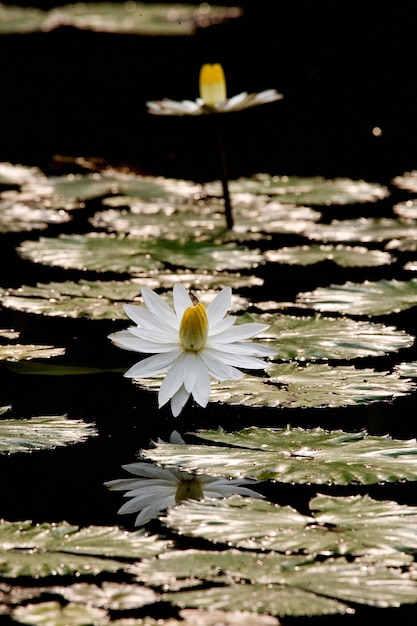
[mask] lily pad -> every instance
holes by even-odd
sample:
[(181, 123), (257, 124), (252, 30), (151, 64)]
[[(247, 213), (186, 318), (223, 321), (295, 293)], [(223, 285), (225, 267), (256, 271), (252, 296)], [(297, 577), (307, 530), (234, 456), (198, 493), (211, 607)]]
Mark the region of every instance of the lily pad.
[(279, 314), (263, 314), (259, 315), (246, 313), (241, 318), (242, 322), (252, 322), (268, 324), (269, 328), (256, 336), (259, 340), (269, 340), (277, 351), (276, 361), (293, 360), (306, 361), (310, 360), (349, 359), (367, 356), (378, 356), (412, 346), (416, 338), (392, 326), (352, 320), (347, 318), (326, 318), (319, 315), (312, 317), (296, 317)]
[[(258, 283), (254, 277), (234, 277), (223, 273), (200, 275), (161, 273), (152, 277), (143, 277), (130, 281), (85, 281), (73, 282), (69, 281), (44, 284), (39, 283), (35, 286), (23, 286), (16, 289), (0, 290), (0, 302), (4, 307), (30, 313), (72, 318), (107, 319), (127, 319), (122, 305), (131, 303), (144, 304), (140, 295), (142, 287), (171, 289), (175, 282), (182, 282), (187, 288), (191, 288), (203, 303), (213, 298), (214, 292), (206, 287), (201, 293), (198, 287), (212, 284), (216, 286), (235, 285), (247, 286)], [(45, 356), (54, 356), (60, 352), (48, 354), (46, 350), (42, 352), (42, 347), (30, 346), (0, 346), (0, 361), (4, 353), (4, 358), (19, 357), (19, 349), (22, 354), (21, 358), (28, 358), (32, 349), (34, 358)], [(240, 312), (248, 308), (249, 301), (233, 293), (230, 312)]]
[(65, 348), (57, 348), (52, 346), (40, 345), (8, 344), (10, 345), (0, 345), (0, 361), (18, 361), (23, 360), (51, 358), (65, 354)]
[(56, 589), (64, 598), (70, 602), (85, 604), (117, 611), (135, 609), (156, 602), (158, 598), (154, 591), (146, 587), (142, 586), (123, 583), (108, 582), (104, 581), (100, 586), (94, 584), (84, 583), (80, 583)]
[(13, 609), (12, 616), (16, 622), (30, 625), (55, 626), (84, 626), (87, 624), (94, 624), (105, 623), (107, 616), (107, 611), (87, 604), (69, 603), (63, 607), (58, 601), (50, 601), (34, 604), (30, 604)]
[(331, 285), (327, 287), (320, 287), (313, 291), (298, 294), (295, 304), (324, 312), (336, 312), (342, 314), (376, 316), (397, 313), (417, 306), (417, 278), (409, 281), (400, 281), (393, 279), (374, 282), (366, 281), (362, 283), (356, 283), (348, 282), (342, 285)]
[(397, 176), (393, 178), (391, 182), (394, 186), (404, 190), (409, 191), (414, 193), (417, 192), (417, 170), (411, 170), (413, 171), (406, 172), (402, 175)]
[(417, 361), (412, 361), (410, 362), (404, 362), (397, 365), (395, 369), (402, 376), (408, 377), (415, 378), (417, 377)]
[[(0, 162), (0, 184), (13, 186), (31, 182), (39, 181), (44, 178), (44, 175), (38, 167), (15, 164), (8, 162)], [(0, 27), (5, 25), (4, 18), (8, 11), (11, 18), (15, 11), (16, 21), (17, 22), (22, 25), (25, 23), (21, 21), (26, 11), (20, 7), (15, 6), (13, 7), (0, 4)], [(38, 13), (38, 9), (33, 9), (34, 13)], [(30, 14), (31, 10), (26, 13)]]
[(45, 523), (32, 525), (30, 521), (18, 522), (8, 522), (3, 520), (0, 524), (0, 574), (8, 578), (15, 578), (19, 576), (43, 577), (53, 575), (67, 575), (72, 574), (95, 575), (102, 572), (113, 572), (123, 569), (125, 564), (118, 559), (138, 559), (155, 555), (167, 549), (170, 543), (147, 535), (142, 531), (129, 533), (113, 526), (89, 526), (82, 528), (63, 522), (52, 524)]
[(98, 435), (94, 425), (87, 423), (82, 420), (70, 419), (63, 415), (61, 416), (42, 416), (25, 419), (0, 418), (0, 454), (9, 454), (19, 452), (27, 452), (42, 449), (50, 449), (71, 444), (82, 443), (89, 437)]
[[(272, 196), (279, 196), (280, 202), (308, 205), (340, 205), (370, 202), (374, 202), (389, 196), (388, 188), (377, 183), (371, 183), (361, 180), (353, 180), (346, 178), (326, 179), (322, 177), (271, 176), (267, 174), (258, 174), (250, 178), (240, 178), (234, 181), (230, 181), (230, 190), (232, 194), (242, 192)], [(219, 192), (221, 190), (210, 184), (207, 189)]]
[(417, 508), (398, 504), (391, 501), (376, 501), (366, 496), (335, 497), (320, 495), (309, 501), (310, 515), (302, 515), (292, 507), (275, 505), (264, 501), (236, 496), (220, 500), (188, 501), (170, 509), (164, 521), (171, 528), (183, 535), (202, 538), (212, 542), (252, 550), (277, 551), (283, 553), (305, 553), (311, 555), (362, 555), (374, 558), (381, 554), (403, 552), (412, 554), (417, 548), (415, 529), (417, 518)]
[[(224, 204), (211, 198), (205, 204), (197, 198), (197, 202), (167, 204), (163, 201), (146, 203), (133, 198), (125, 198), (125, 204), (131, 207), (130, 211), (122, 211), (110, 210), (97, 213), (92, 220), (93, 226), (121, 233), (129, 233), (134, 236), (173, 239), (180, 233), (183, 238), (199, 238), (229, 240), (237, 239), (246, 236), (251, 238), (258, 233), (301, 233), (311, 221), (317, 221), (320, 217), (320, 213), (310, 208), (286, 205), (253, 197), (250, 203), (233, 200), (233, 209), (234, 225), (233, 230), (225, 230)], [(108, 198), (106, 204), (113, 204), (114, 198)], [(123, 198), (118, 198), (118, 202), (123, 202)]]
[(413, 220), (417, 219), (417, 199), (411, 199), (404, 202), (397, 203), (393, 207), (393, 212), (400, 217), (409, 220)]
[(237, 7), (223, 7), (214, 5), (170, 4), (154, 3), (150, 5), (140, 2), (130, 4), (111, 2), (101, 3), (77, 3), (54, 8), (49, 11), (42, 11), (38, 9), (0, 5), (0, 34), (36, 32), (47, 32), (63, 26), (71, 26), (75, 28), (100, 32), (158, 36), (178, 35), (185, 36), (193, 35), (197, 29), (211, 26), (241, 16), (241, 10)]
[(222, 445), (182, 445), (158, 443), (154, 449), (142, 450), (143, 457), (162, 465), (215, 476), (252, 477), (258, 480), (271, 480), (284, 483), (328, 485), (369, 484), (384, 482), (396, 482), (402, 480), (417, 481), (417, 440), (396, 440), (386, 436), (372, 436), (363, 431), (356, 433), (348, 433), (340, 430), (326, 431), (320, 428), (306, 430), (288, 427), (281, 430), (266, 429), (251, 427), (236, 433), (228, 433), (221, 431), (202, 431), (197, 433), (202, 439)]
[(309, 364), (303, 367), (293, 363), (274, 365), (268, 368), (269, 379), (248, 375), (238, 381), (213, 383), (210, 400), (233, 405), (292, 408), (303, 407), (337, 407), (385, 401), (390, 401), (397, 397), (411, 393), (415, 388), (409, 380), (401, 379), (394, 373), (376, 371), (370, 368), (356, 369), (351, 366), (342, 366), (332, 367), (326, 364)]
[(417, 223), (401, 219), (385, 218), (360, 218), (349, 220), (334, 220), (329, 224), (309, 224), (302, 234), (310, 239), (324, 241), (336, 242), (340, 241), (347, 242), (378, 242), (387, 241), (392, 239), (411, 238), (417, 238)]
[[(350, 563), (342, 557), (317, 562), (306, 557), (257, 552), (244, 552), (235, 550), (217, 551), (184, 550), (168, 552), (155, 559), (140, 563), (134, 570), (139, 580), (151, 585), (156, 584), (175, 590), (162, 596), (175, 604), (190, 607), (236, 610), (249, 610), (254, 608), (261, 613), (277, 615), (309, 616), (351, 612), (345, 602), (383, 607), (415, 602), (417, 597), (417, 582), (413, 580), (411, 572), (398, 567), (394, 568), (382, 557), (371, 563), (358, 559)], [(195, 588), (195, 579), (203, 581), (206, 585)], [(194, 588), (189, 589), (190, 581), (194, 582)], [(186, 587), (179, 591), (175, 591), (181, 586)]]
[(84, 270), (123, 272), (134, 274), (159, 270), (164, 262), (174, 266), (200, 270), (236, 270), (252, 268), (264, 262), (265, 258), (258, 250), (252, 250), (231, 243), (220, 245), (195, 241), (143, 240), (138, 238), (100, 233), (90, 233), (85, 235), (61, 235), (57, 238), (41, 238), (36, 241), (24, 241), (18, 249), (19, 254), (25, 259), (48, 265)]
[(43, 230), (47, 228), (49, 224), (59, 224), (67, 222), (71, 219), (67, 212), (63, 210), (58, 211), (53, 209), (47, 208), (34, 207), (27, 204), (13, 202), (0, 198), (0, 233), (11, 232), (19, 232), (35, 230)]
[(313, 244), (291, 247), (285, 247), (277, 250), (267, 251), (265, 254), (267, 261), (283, 264), (306, 266), (326, 261), (331, 261), (342, 267), (371, 267), (385, 265), (392, 263), (394, 259), (388, 252), (377, 250), (371, 250), (362, 246), (350, 246), (336, 245), (338, 246)]

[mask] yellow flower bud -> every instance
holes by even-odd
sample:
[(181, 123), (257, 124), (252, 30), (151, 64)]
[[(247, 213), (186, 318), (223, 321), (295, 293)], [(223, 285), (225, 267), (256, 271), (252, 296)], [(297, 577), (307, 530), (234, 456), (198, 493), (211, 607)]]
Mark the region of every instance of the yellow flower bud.
[(185, 350), (197, 352), (205, 346), (208, 334), (208, 320), (205, 308), (203, 304), (199, 303), (187, 308), (184, 312), (181, 321), (179, 333), (181, 343)]
[(226, 85), (224, 73), (222, 66), (217, 63), (215, 64), (205, 64), (201, 67), (199, 80), (200, 92), (200, 96), (206, 105), (213, 107), (222, 101), (226, 99)]
[(191, 499), (198, 500), (202, 499), (204, 494), (201, 482), (200, 482), (196, 476), (187, 480), (180, 480), (177, 487), (175, 496), (175, 500), (176, 504), (187, 499)]

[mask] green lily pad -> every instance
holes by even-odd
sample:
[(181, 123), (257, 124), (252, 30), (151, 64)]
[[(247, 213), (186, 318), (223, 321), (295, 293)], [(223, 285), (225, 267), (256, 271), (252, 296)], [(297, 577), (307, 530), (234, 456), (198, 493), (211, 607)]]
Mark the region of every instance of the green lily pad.
[(263, 314), (259, 315), (246, 313), (240, 318), (242, 322), (252, 322), (268, 324), (269, 328), (256, 336), (260, 340), (269, 340), (277, 351), (276, 359), (282, 361), (295, 359), (300, 361), (338, 359), (349, 359), (370, 356), (378, 356), (412, 346), (416, 338), (392, 326), (352, 320), (347, 318), (327, 318), (316, 315), (312, 317), (296, 317), (279, 314)]
[(100, 32), (158, 36), (170, 36), (174, 35), (189, 36), (194, 34), (198, 28), (202, 28), (240, 17), (242, 11), (237, 7), (223, 7), (214, 5), (170, 4), (154, 3), (150, 5), (140, 2), (135, 2), (131, 4), (104, 2), (102, 3), (78, 3), (57, 7), (47, 11), (31, 8), (0, 5), (0, 34), (39, 32), (47, 32), (63, 26), (71, 26), (75, 28)]
[(35, 230), (44, 230), (51, 224), (61, 224), (70, 221), (71, 217), (63, 210), (58, 211), (53, 209), (33, 206), (26, 204), (6, 200), (0, 197), (0, 233), (13, 232), (19, 232)]
[(267, 261), (283, 264), (306, 266), (326, 261), (331, 261), (342, 267), (371, 267), (390, 264), (395, 260), (388, 252), (377, 250), (371, 250), (362, 246), (322, 245), (312, 244), (292, 247), (285, 247), (277, 250), (267, 251), (265, 254)]
[(415, 378), (417, 377), (417, 361), (413, 361), (411, 362), (404, 362), (397, 365), (395, 369), (402, 376), (408, 377)]
[[(35, 286), (23, 286), (16, 289), (0, 289), (0, 302), (4, 307), (30, 313), (72, 318), (107, 319), (128, 319), (122, 305), (132, 303), (143, 304), (141, 296), (141, 287), (172, 289), (173, 283), (180, 282), (192, 290), (202, 302), (210, 301), (216, 293), (207, 287), (211, 285), (217, 287), (229, 285), (238, 286), (247, 286), (255, 284), (262, 284), (262, 280), (257, 281), (255, 277), (234, 277), (223, 273), (194, 275), (183, 273), (161, 273), (157, 275), (129, 281), (83, 281), (75, 282), (67, 281), (60, 283), (55, 282), (46, 284), (39, 283)], [(0, 346), (0, 358), (10, 358), (19, 356), (19, 349), (23, 355), (19, 358), (28, 358), (32, 349), (34, 358), (45, 356), (55, 356), (59, 352), (47, 354), (45, 349), (42, 353), (42, 347), (30, 346)], [(233, 293), (230, 312), (246, 310), (249, 305), (249, 301)], [(197, 286), (205, 288), (201, 293)]]
[(390, 401), (397, 397), (411, 393), (415, 388), (408, 379), (401, 379), (394, 373), (383, 372), (370, 369), (356, 369), (351, 366), (342, 366), (332, 367), (326, 364), (309, 364), (303, 367), (293, 363), (274, 365), (268, 368), (269, 379), (247, 375), (241, 380), (230, 382), (212, 383), (211, 401), (235, 405), (291, 408), (304, 407), (337, 407), (385, 401)]
[(197, 197), (197, 201), (185, 203), (179, 201), (169, 204), (164, 201), (153, 200), (147, 203), (134, 198), (109, 198), (103, 203), (113, 205), (115, 200), (130, 207), (130, 211), (107, 210), (98, 213), (91, 219), (93, 226), (120, 233), (129, 233), (134, 236), (174, 239), (180, 231), (182, 238), (204, 238), (212, 240), (230, 240), (248, 237), (253, 238), (258, 233), (300, 233), (313, 221), (320, 219), (320, 213), (309, 208), (294, 205), (290, 207), (281, 203), (262, 200), (252, 197), (250, 202), (240, 202), (233, 198), (233, 207), (234, 227), (232, 231), (225, 230), (224, 208), (218, 199), (211, 198), (205, 204)]
[(64, 598), (70, 602), (80, 603), (119, 611), (135, 609), (156, 602), (158, 598), (154, 591), (146, 587), (142, 586), (123, 583), (109, 582), (104, 581), (100, 586), (94, 584), (84, 583), (73, 584), (67, 587), (58, 588)]
[(56, 357), (65, 354), (65, 348), (58, 348), (51, 346), (39, 345), (8, 344), (10, 345), (0, 345), (0, 361), (14, 361)]
[(397, 552), (414, 553), (417, 548), (415, 529), (417, 518), (417, 508), (398, 504), (391, 501), (376, 501), (366, 496), (335, 497), (320, 495), (310, 501), (311, 515), (303, 515), (290, 506), (278, 506), (265, 501), (237, 496), (220, 500), (189, 501), (171, 508), (163, 521), (171, 528), (183, 535), (202, 538), (215, 543), (252, 550), (273, 550), (283, 553), (303, 553), (311, 555), (361, 555), (375, 558), (379, 554), (388, 554)]
[(19, 576), (43, 577), (53, 575), (67, 575), (72, 574), (95, 575), (102, 572), (113, 572), (123, 569), (125, 564), (118, 559), (139, 559), (159, 554), (168, 549), (169, 542), (157, 539), (140, 531), (129, 533), (113, 526), (89, 526), (81, 528), (64, 522), (51, 524), (45, 523), (32, 525), (30, 521), (18, 522), (9, 522), (2, 520), (0, 524), (0, 574), (8, 578), (15, 578)]
[(356, 433), (349, 433), (339, 430), (329, 432), (319, 428), (308, 430), (288, 427), (281, 430), (266, 429), (251, 427), (236, 433), (226, 433), (222, 431), (203, 431), (197, 433), (202, 439), (223, 445), (182, 445), (159, 443), (154, 449), (142, 450), (143, 457), (162, 465), (215, 476), (252, 477), (258, 480), (269, 480), (293, 484), (373, 484), (381, 482), (396, 482), (402, 480), (417, 481), (417, 440), (396, 440), (386, 436), (372, 436), (363, 431)]
[(329, 224), (309, 224), (302, 234), (310, 239), (324, 241), (336, 242), (340, 241), (347, 242), (381, 242), (395, 239), (399, 239), (413, 237), (417, 239), (417, 223), (400, 219), (386, 218), (359, 218), (350, 220), (334, 220)]
[[(244, 552), (235, 550), (215, 551), (184, 550), (168, 552), (157, 559), (144, 561), (133, 568), (138, 580), (151, 585), (156, 584), (174, 590), (162, 596), (175, 604), (190, 607), (236, 610), (249, 610), (254, 608), (261, 613), (277, 615), (308, 616), (352, 612), (344, 602), (352, 602), (371, 606), (386, 607), (415, 602), (417, 597), (417, 582), (412, 579), (412, 574), (406, 567), (404, 572), (398, 567), (391, 567), (390, 562), (382, 557), (372, 563), (358, 559), (350, 563), (342, 557), (317, 562), (306, 557), (257, 552)], [(195, 579), (205, 582), (204, 587), (195, 587)]]
[[(389, 189), (377, 183), (371, 183), (361, 180), (353, 180), (346, 178), (326, 179), (322, 177), (271, 176), (267, 174), (258, 174), (250, 178), (240, 178), (234, 181), (230, 181), (230, 193), (247, 193), (274, 196), (279, 196), (280, 202), (308, 205), (340, 205), (369, 202), (374, 202), (389, 196)], [(208, 190), (220, 193), (220, 188), (210, 183)]]
[[(397, 250), (401, 252), (417, 252), (417, 238), (413, 235), (409, 236), (411, 237), (406, 237), (397, 239), (393, 239), (386, 244), (386, 250)], [(413, 264), (412, 260), (408, 265), (409, 266)]]
[(417, 219), (417, 199), (411, 199), (404, 202), (397, 203), (393, 207), (393, 212), (401, 218), (408, 220), (413, 220)]
[(394, 177), (391, 182), (394, 186), (407, 191), (414, 193), (417, 191), (417, 170), (411, 170), (413, 171), (406, 172), (402, 175)]
[(342, 314), (377, 316), (401, 312), (417, 305), (417, 278), (409, 281), (400, 281), (393, 279), (374, 282), (355, 283), (349, 282), (342, 285), (331, 285), (327, 287), (320, 287), (311, 292), (299, 293), (296, 300), (297, 305), (314, 309), (323, 312), (336, 312)]
[(69, 603), (63, 607), (58, 601), (50, 601), (34, 604), (30, 604), (15, 608), (12, 613), (15, 622), (32, 625), (53, 626), (84, 626), (88, 624), (101, 624), (105, 623), (107, 616), (107, 611), (87, 604)]
[(0, 454), (8, 454), (43, 449), (50, 449), (71, 444), (82, 443), (89, 437), (98, 435), (94, 425), (87, 423), (82, 420), (68, 419), (63, 415), (61, 416), (42, 416), (25, 419), (0, 419)]
[(264, 255), (257, 250), (252, 250), (231, 243), (220, 245), (202, 242), (189, 241), (187, 242), (163, 240), (158, 241), (98, 233), (90, 233), (85, 235), (61, 235), (57, 238), (41, 238), (36, 241), (24, 241), (18, 249), (18, 253), (25, 259), (48, 265), (84, 270), (123, 272), (134, 274), (159, 270), (164, 262), (176, 266), (199, 270), (236, 270), (252, 268), (264, 262)]

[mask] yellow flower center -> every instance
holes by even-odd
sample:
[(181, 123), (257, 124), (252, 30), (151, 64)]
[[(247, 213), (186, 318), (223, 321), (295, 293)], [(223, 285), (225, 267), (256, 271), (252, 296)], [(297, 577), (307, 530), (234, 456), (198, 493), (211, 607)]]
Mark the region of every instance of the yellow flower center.
[(191, 499), (198, 500), (203, 498), (203, 489), (201, 483), (196, 476), (187, 480), (180, 480), (178, 484), (175, 496), (175, 500), (176, 504), (187, 499)]
[(188, 351), (198, 352), (200, 350), (205, 346), (208, 334), (208, 320), (205, 308), (203, 304), (199, 303), (187, 308), (184, 312), (181, 321), (179, 332), (180, 341), (184, 349)]
[(201, 98), (207, 106), (214, 106), (222, 101), (226, 99), (226, 85), (224, 73), (222, 66), (218, 64), (205, 64), (201, 67), (199, 80), (200, 94)]

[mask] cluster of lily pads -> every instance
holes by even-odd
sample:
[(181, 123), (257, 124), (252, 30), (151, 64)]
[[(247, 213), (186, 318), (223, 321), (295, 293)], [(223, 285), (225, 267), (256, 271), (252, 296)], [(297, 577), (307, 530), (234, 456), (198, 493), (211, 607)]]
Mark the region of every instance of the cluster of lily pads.
[[(142, 303), (141, 287), (153, 288), (169, 300), (173, 284), (180, 282), (207, 303), (220, 288), (233, 287), (232, 311), (239, 321), (269, 325), (258, 337), (277, 351), (270, 367), (259, 375), (247, 375), (240, 381), (213, 383), (209, 406), (219, 416), (245, 408), (253, 411), (253, 426), (236, 432), (195, 429), (186, 445), (160, 442), (139, 452), (141, 460), (195, 475), (257, 480), (268, 487), (268, 495), (284, 484), (317, 486), (304, 512), (269, 500), (243, 497), (183, 501), (160, 517), (160, 532), (169, 528), (169, 540), (143, 530), (127, 531), (115, 526), (78, 527), (65, 523), (1, 522), (0, 527), (0, 610), (17, 622), (30, 624), (134, 623), (119, 617), (137, 609), (154, 617), (135, 618), (134, 624), (278, 624), (278, 617), (351, 614), (361, 606), (385, 608), (417, 604), (416, 534), (417, 507), (364, 495), (364, 486), (417, 480), (417, 441), (359, 432), (290, 427), (292, 411), (389, 404), (414, 397), (417, 363), (412, 355), (416, 337), (401, 326), (400, 315), (417, 306), (417, 282), (413, 257), (417, 246), (416, 173), (396, 177), (390, 187), (364, 181), (260, 175), (228, 182), (234, 210), (234, 229), (225, 229), (220, 184), (216, 181), (205, 184), (136, 174), (133, 170), (77, 159), (76, 173), (49, 175), (36, 167), (0, 163), (0, 233), (21, 235), (15, 253), (36, 272), (37, 265), (79, 272), (79, 279), (1, 287), (0, 300), (3, 309), (27, 315), (76, 319), (81, 324), (126, 321), (123, 304)], [(7, 454), (77, 444), (100, 434), (100, 426), (60, 415), (10, 419), (10, 407), (3, 407), (0, 423), (0, 453)], [(4, 367), (19, 373), (82, 373), (83, 363), (67, 365), (64, 346), (19, 344), (19, 329), (5, 327), (1, 332), (0, 358)], [(312, 271), (325, 261), (343, 272), (354, 269), (387, 271), (387, 277), (355, 283), (325, 284), (287, 301), (267, 285), (276, 268), (294, 267)], [(394, 205), (391, 216), (372, 217), (394, 189), (404, 192), (404, 201)], [(156, 394), (160, 381), (143, 379), (137, 393)], [(175, 606), (176, 613), (158, 622), (155, 606)], [(358, 488), (354, 495), (329, 495), (329, 486)], [(400, 270), (405, 280), (393, 279), (389, 270), (403, 261)], [(263, 428), (262, 419), (276, 415), (276, 428)], [(355, 218), (337, 217), (347, 207), (354, 207)], [(281, 237), (295, 236), (297, 245), (280, 245)], [(262, 287), (271, 299), (261, 300)], [(47, 236), (51, 228), (62, 233)], [(92, 373), (106, 370), (98, 364)], [(93, 578), (101, 574), (100, 586)]]

